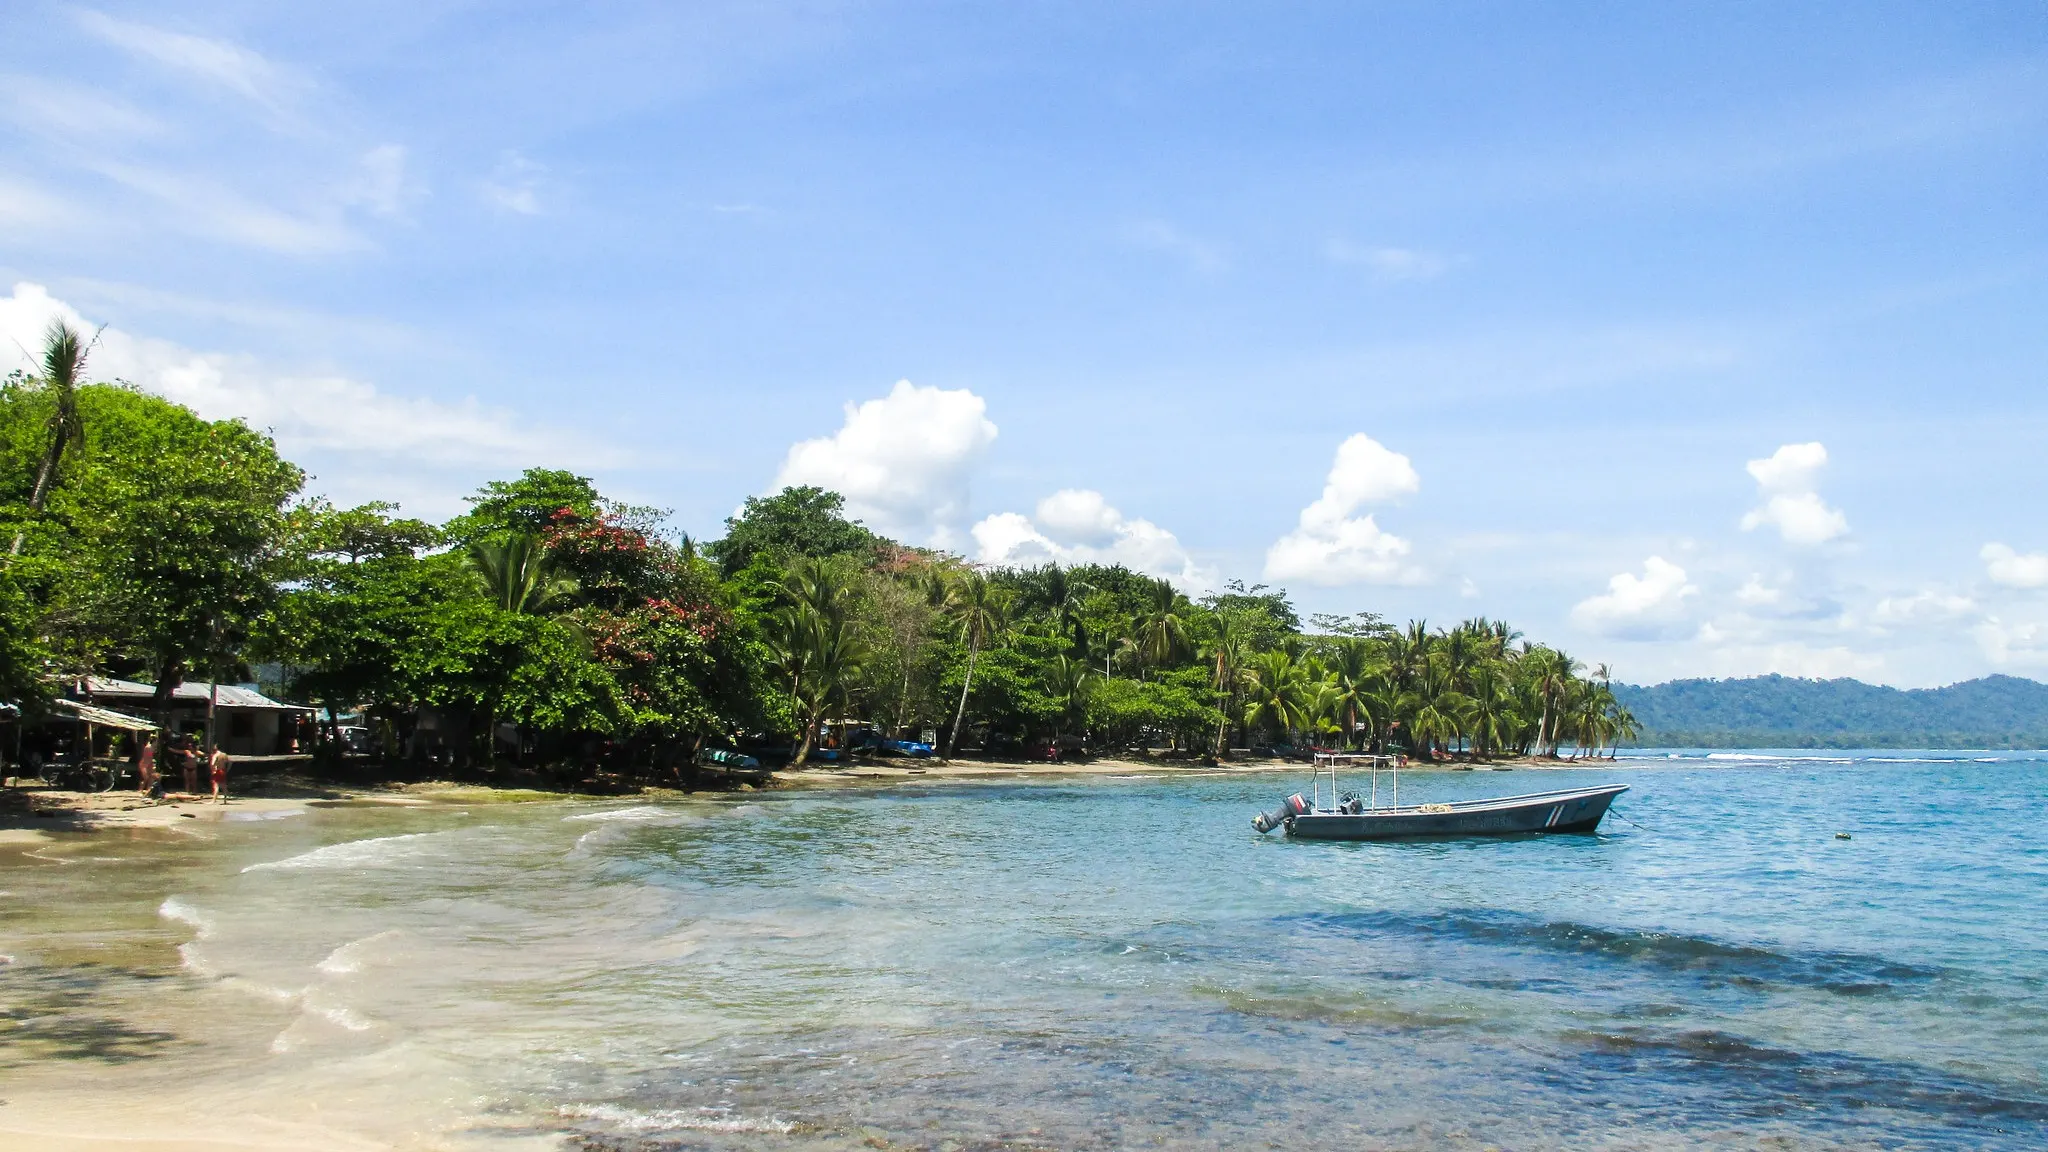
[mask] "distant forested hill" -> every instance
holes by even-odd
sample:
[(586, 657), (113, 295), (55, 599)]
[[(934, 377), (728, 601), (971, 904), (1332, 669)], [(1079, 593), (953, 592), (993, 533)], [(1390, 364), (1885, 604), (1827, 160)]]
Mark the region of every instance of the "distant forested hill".
[(1654, 747), (1822, 747), (2048, 748), (2048, 684), (1999, 674), (1935, 689), (1904, 690), (1847, 679), (1817, 680), (1769, 676), (1729, 680), (1679, 680), (1653, 686), (1613, 685), (1617, 700), (1632, 711), (1644, 729), (1636, 744)]

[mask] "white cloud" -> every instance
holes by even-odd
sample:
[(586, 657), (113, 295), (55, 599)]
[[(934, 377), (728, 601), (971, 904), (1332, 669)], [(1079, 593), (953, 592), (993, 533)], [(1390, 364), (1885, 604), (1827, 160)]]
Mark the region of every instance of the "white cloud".
[(491, 177), (482, 184), (485, 200), (504, 210), (523, 215), (538, 215), (542, 210), (538, 192), (539, 179), (545, 170), (543, 166), (516, 152), (508, 151), (502, 156)]
[(1597, 634), (1624, 639), (1647, 639), (1669, 636), (1682, 618), (1685, 600), (1699, 592), (1689, 581), (1684, 568), (1654, 554), (1645, 560), (1642, 576), (1625, 571), (1610, 578), (1607, 592), (1582, 600), (1572, 609), (1571, 617), (1575, 624)]
[(2037, 621), (2014, 621), (2009, 623), (1996, 616), (1989, 616), (1972, 629), (1980, 649), (1992, 664), (1999, 667), (2037, 668), (2048, 667), (2048, 627)]
[(1333, 263), (1364, 267), (1383, 281), (1400, 281), (1433, 279), (1445, 273), (1454, 264), (1451, 259), (1437, 253), (1397, 247), (1362, 247), (1340, 239), (1333, 239), (1325, 246), (1325, 256)]
[(177, 33), (91, 11), (77, 13), (78, 24), (91, 35), (133, 55), (231, 92), (272, 111), (281, 108), (303, 83), (256, 52), (230, 42)]
[(1886, 663), (1883, 655), (1856, 651), (1845, 646), (1816, 647), (1798, 643), (1779, 643), (1758, 647), (1730, 647), (1713, 654), (1714, 674), (1728, 676), (1779, 675), (1793, 677), (1826, 679), (1844, 677), (1870, 679), (1883, 671)]
[(979, 562), (1001, 565), (1073, 564), (1119, 564), (1139, 572), (1171, 580), (1184, 591), (1193, 592), (1216, 587), (1215, 572), (1197, 565), (1173, 533), (1146, 519), (1126, 517), (1098, 491), (1066, 488), (1038, 502), (1033, 518), (1012, 511), (988, 516), (971, 528)]
[(1768, 607), (1778, 605), (1784, 598), (1783, 589), (1769, 587), (1763, 584), (1761, 577), (1753, 574), (1738, 590), (1735, 595), (1736, 600), (1745, 606), (1758, 607)]
[(1986, 544), (1980, 551), (1980, 558), (1985, 562), (1988, 576), (1993, 582), (2010, 587), (2033, 588), (2048, 586), (2048, 554), (2039, 553), (2021, 554), (2005, 544), (1995, 542)]
[(1873, 610), (1872, 619), (1882, 625), (1908, 624), (1923, 621), (1951, 620), (1976, 609), (1976, 604), (1970, 597), (1930, 590), (1925, 590), (1911, 595), (1887, 597), (1879, 601)]
[(972, 391), (921, 387), (902, 379), (885, 397), (846, 406), (843, 428), (830, 437), (801, 441), (790, 448), (773, 486), (814, 485), (843, 494), (850, 514), (887, 534), (947, 546), (966, 515), (970, 473), (999, 432), (986, 415), (986, 402)]
[(1414, 583), (1423, 578), (1420, 570), (1405, 561), (1411, 547), (1406, 540), (1381, 530), (1371, 514), (1355, 515), (1362, 505), (1418, 492), (1420, 479), (1407, 456), (1392, 451), (1361, 432), (1341, 443), (1321, 496), (1301, 511), (1296, 528), (1269, 547), (1265, 568), (1266, 579), (1300, 581), (1327, 586), (1361, 583)]
[[(286, 373), (246, 355), (194, 351), (174, 343), (107, 327), (87, 362), (92, 380), (121, 378), (190, 408), (209, 419), (242, 418), (254, 428), (271, 430), (287, 457), (312, 449), (401, 462), (406, 466), (487, 465), (502, 467), (509, 461), (593, 457), (565, 438), (526, 427), (505, 411), (486, 408), (472, 397), (456, 402), (390, 395), (369, 383), (334, 374)], [(0, 297), (0, 371), (33, 367), (22, 354), (39, 350), (49, 320), (60, 317), (89, 334), (98, 327), (38, 284), (17, 283), (10, 297)]]
[(1774, 526), (1786, 542), (1803, 545), (1815, 545), (1848, 533), (1849, 527), (1843, 512), (1827, 506), (1815, 490), (1816, 477), (1827, 461), (1826, 448), (1819, 442), (1782, 445), (1771, 457), (1747, 462), (1747, 471), (1757, 481), (1764, 504), (1746, 514), (1740, 524), (1745, 531), (1762, 526)]
[(391, 217), (401, 214), (407, 193), (405, 148), (394, 144), (384, 144), (370, 149), (361, 157), (359, 175), (345, 188), (342, 199), (345, 203), (362, 206), (381, 216)]

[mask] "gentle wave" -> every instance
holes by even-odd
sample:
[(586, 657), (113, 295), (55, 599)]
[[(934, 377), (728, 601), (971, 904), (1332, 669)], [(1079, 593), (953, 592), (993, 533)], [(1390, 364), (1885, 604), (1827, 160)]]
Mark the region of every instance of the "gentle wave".
[(335, 948), (328, 955), (315, 965), (315, 970), (330, 976), (350, 975), (361, 971), (368, 959), (366, 955), (375, 946), (402, 938), (404, 933), (396, 929), (390, 929), (351, 941)]
[(395, 848), (404, 843), (422, 841), (444, 833), (415, 833), (347, 842), (328, 846), (282, 860), (252, 864), (240, 869), (244, 873), (271, 870), (290, 870), (338, 867), (360, 867), (390, 862)]
[(208, 938), (216, 927), (214, 921), (203, 912), (175, 895), (163, 901), (158, 909), (159, 917), (186, 924), (195, 930), (195, 937), (202, 940)]
[(796, 1125), (780, 1119), (721, 1116), (675, 1110), (640, 1112), (611, 1105), (567, 1105), (557, 1109), (557, 1114), (566, 1119), (596, 1120), (613, 1128), (636, 1132), (648, 1132), (690, 1130), (723, 1133), (753, 1133), (786, 1134), (796, 1131)]
[(564, 817), (564, 821), (621, 821), (655, 823), (678, 822), (692, 818), (685, 814), (654, 806), (641, 805), (631, 807), (610, 809)]

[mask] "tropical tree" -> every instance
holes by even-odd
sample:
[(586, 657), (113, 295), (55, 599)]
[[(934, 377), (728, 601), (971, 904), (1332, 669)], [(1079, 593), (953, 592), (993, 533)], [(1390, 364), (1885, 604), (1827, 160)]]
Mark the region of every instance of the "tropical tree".
[(1244, 724), (1249, 728), (1265, 723), (1277, 729), (1285, 740), (1294, 732), (1309, 726), (1315, 689), (1306, 667), (1285, 651), (1275, 650), (1254, 655), (1245, 666), (1242, 676), (1245, 703), (1243, 709)]
[(1048, 691), (1060, 708), (1061, 735), (1075, 727), (1084, 725), (1090, 686), (1100, 675), (1087, 659), (1063, 653), (1054, 657), (1049, 667)]
[(1150, 582), (1143, 614), (1137, 619), (1133, 637), (1135, 650), (1140, 659), (1141, 677), (1144, 666), (1160, 667), (1184, 658), (1192, 651), (1186, 601), (1168, 580), (1157, 579)]
[(565, 604), (579, 589), (575, 579), (555, 575), (553, 561), (537, 536), (520, 534), (494, 537), (476, 541), (469, 546), (466, 558), (491, 602), (504, 611), (520, 614), (544, 614), (550, 609)]
[(1210, 687), (1216, 694), (1218, 716), (1214, 755), (1218, 760), (1225, 758), (1228, 752), (1227, 735), (1230, 718), (1236, 710), (1233, 706), (1241, 691), (1245, 665), (1251, 654), (1252, 622), (1244, 611), (1230, 607), (1225, 607), (1214, 612), (1215, 630), (1202, 654), (1210, 666)]
[[(55, 484), (66, 449), (84, 446), (84, 429), (79, 410), (77, 392), (89, 349), (78, 332), (60, 319), (52, 320), (45, 333), (42, 370), (36, 381), (49, 395), (53, 406), (46, 423), (46, 444), (27, 505), (31, 517), (42, 514), (51, 486)], [(10, 557), (20, 554), (25, 532), (17, 529), (10, 548)]]
[(955, 717), (943, 755), (949, 759), (954, 754), (965, 718), (966, 706), (979, 653), (1008, 626), (1011, 600), (1009, 594), (993, 583), (980, 571), (968, 568), (953, 581), (947, 605), (947, 614), (953, 621), (958, 636), (968, 647), (968, 656)]

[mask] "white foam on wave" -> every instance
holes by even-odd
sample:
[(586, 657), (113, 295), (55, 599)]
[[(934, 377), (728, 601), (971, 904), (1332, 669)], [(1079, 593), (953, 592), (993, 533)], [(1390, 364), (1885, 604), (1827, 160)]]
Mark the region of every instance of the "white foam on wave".
[(1750, 753), (1716, 752), (1707, 754), (1704, 759), (1726, 761), (1780, 763), (1807, 763), (1850, 764), (1855, 762), (1853, 758), (1843, 757), (1776, 755)]
[(324, 1007), (309, 1007), (308, 1011), (350, 1032), (358, 1033), (368, 1031), (375, 1026), (373, 1022), (350, 1009), (343, 1006), (328, 1006)]
[(795, 1124), (770, 1117), (759, 1118), (712, 1115), (674, 1110), (640, 1112), (611, 1105), (567, 1105), (556, 1110), (563, 1118), (595, 1120), (618, 1129), (637, 1132), (687, 1130), (727, 1133), (762, 1133), (785, 1134), (795, 1131)]
[(564, 821), (594, 821), (607, 822), (611, 821), (648, 822), (672, 822), (688, 819), (686, 815), (656, 806), (641, 805), (631, 807), (610, 809), (564, 817)]
[(282, 860), (252, 864), (241, 869), (243, 873), (260, 871), (360, 867), (389, 863), (404, 852), (404, 845), (437, 836), (441, 833), (415, 833), (346, 842), (328, 846)]
[(328, 956), (314, 966), (317, 971), (330, 976), (350, 975), (359, 972), (369, 960), (367, 954), (378, 945), (402, 938), (403, 933), (396, 929), (389, 929), (341, 945), (332, 950)]
[(175, 895), (162, 901), (158, 910), (159, 917), (186, 924), (193, 928), (198, 939), (205, 939), (211, 934), (215, 926), (213, 920), (203, 912)]
[(221, 819), (231, 822), (244, 822), (277, 820), (304, 815), (306, 810), (302, 809), (285, 809), (262, 811), (237, 811), (224, 814)]
[(244, 978), (231, 976), (222, 980), (220, 986), (224, 988), (246, 993), (262, 1000), (280, 1004), (290, 1004), (296, 1002), (303, 994), (303, 990), (297, 991), (280, 988)]

